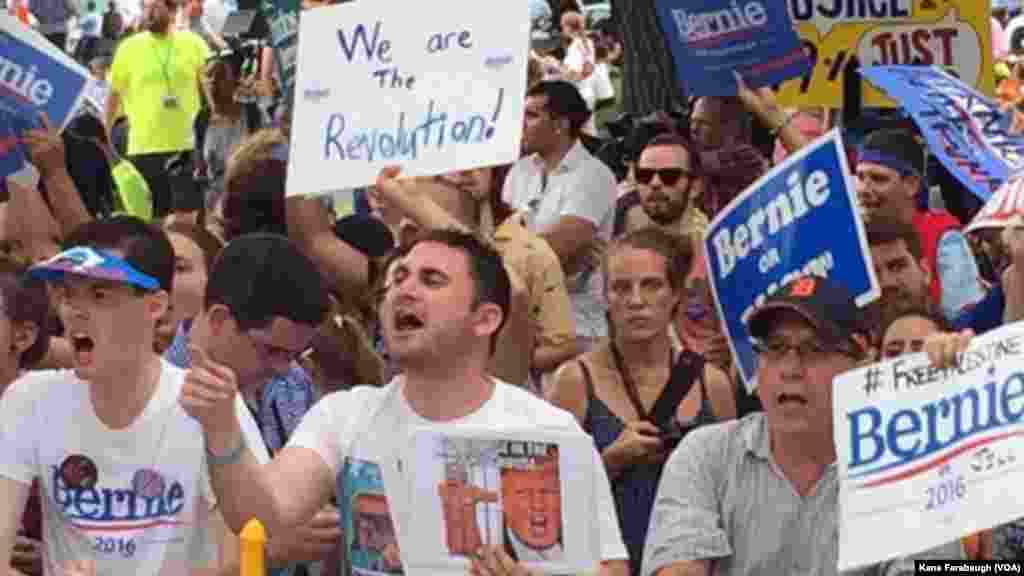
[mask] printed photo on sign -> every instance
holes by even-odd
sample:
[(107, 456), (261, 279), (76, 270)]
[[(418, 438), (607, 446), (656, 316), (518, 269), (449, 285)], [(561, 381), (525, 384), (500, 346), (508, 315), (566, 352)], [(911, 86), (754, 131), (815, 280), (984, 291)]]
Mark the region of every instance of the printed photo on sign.
[[(989, 5), (987, 0), (875, 0), (869, 1), (801, 0), (784, 0), (804, 46), (811, 59), (811, 72), (800, 79), (784, 84), (779, 94), (780, 103), (789, 106), (826, 106), (836, 108), (842, 107), (844, 70), (853, 62), (863, 66), (915, 65), (938, 66), (963, 80), (967, 84), (986, 94), (994, 93), (994, 84)], [(893, 107), (899, 105), (870, 84), (862, 82), (864, 106)]]
[(806, 74), (809, 68), (807, 58), (783, 4), (777, 0), (708, 0), (698, 3), (687, 0), (657, 0), (656, 6), (660, 25), (671, 50), (680, 82), (690, 96), (735, 96), (738, 89), (733, 72), (739, 72), (751, 88), (777, 84), (785, 80)]
[(315, 9), (315, 17), (300, 17), (293, 132), (303, 137), (292, 139), (287, 195), (317, 194), (372, 184), (383, 167), (401, 165), (405, 176), (423, 176), (512, 162), (519, 156), (525, 96), (530, 27), (527, 1), (480, 2), (476, 0), (449, 0), (442, 11), (429, 2), (356, 2)]
[(893, 97), (912, 117), (926, 139), (929, 149), (962, 184), (982, 201), (987, 201), (998, 188), (1012, 175), (1024, 170), (1024, 136), (1010, 133), (1011, 118), (1002, 112), (996, 103), (956, 78), (935, 67), (905, 66), (861, 68), (860, 73), (874, 85)]
[(591, 530), (568, 531), (566, 518), (576, 518), (581, 526), (593, 524), (571, 514), (578, 498), (568, 490), (587, 492), (588, 479), (592, 494), (593, 478), (583, 475), (574, 483), (569, 477), (593, 465), (592, 453), (587, 459), (585, 440), (575, 443), (549, 436), (486, 433), (474, 434), (443, 434), (425, 431), (414, 435), (415, 475), (411, 495), (423, 495), (425, 486), (433, 498), (416, 511), (412, 533), (419, 535), (409, 556), (419, 569), (467, 569), (471, 558), (482, 545), (502, 547), (510, 557), (526, 566), (550, 573), (581, 572), (580, 568), (592, 569), (598, 559), (589, 559), (581, 546), (588, 548), (594, 545), (583, 541), (577, 536), (591, 534)]
[(750, 391), (754, 388), (755, 354), (744, 324), (745, 317), (768, 296), (797, 276), (810, 275), (830, 278), (843, 284), (861, 307), (877, 298), (880, 293), (865, 235), (854, 197), (855, 193), (842, 142), (838, 130), (833, 130), (779, 164), (726, 206), (708, 226), (704, 238), (707, 272), (715, 302), (741, 376)]
[(391, 515), (380, 466), (373, 462), (347, 458), (338, 481), (345, 553), (347, 561), (341, 572), (345, 576), (373, 576), (403, 574), (397, 531)]
[[(1024, 516), (1024, 501), (1003, 496), (1017, 492), (1024, 473), (1024, 324), (1015, 323), (975, 338), (954, 366), (943, 370), (931, 365), (924, 353), (901, 356), (838, 376), (833, 385), (833, 418), (840, 486), (840, 517), (839, 570), (846, 570), (920, 552)], [(900, 526), (900, 538), (877, 538), (878, 533)]]

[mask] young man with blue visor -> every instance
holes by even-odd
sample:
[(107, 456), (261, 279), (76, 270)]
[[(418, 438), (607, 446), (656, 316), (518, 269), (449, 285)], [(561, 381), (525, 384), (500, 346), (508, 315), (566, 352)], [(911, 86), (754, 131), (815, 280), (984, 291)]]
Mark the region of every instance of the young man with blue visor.
[(160, 358), (153, 349), (155, 325), (167, 309), (174, 269), (174, 252), (164, 232), (133, 217), (117, 217), (84, 224), (66, 238), (67, 250), (31, 269), (30, 273), (49, 282), (66, 334), (73, 347), (73, 369), (30, 372), (14, 383), (0, 402), (0, 503), (0, 565), (7, 566), (19, 517), (34, 477), (40, 478), (44, 513), (45, 575), (59, 574), (67, 563), (85, 560), (94, 561), (97, 574), (135, 574), (140, 575), (209, 573), (218, 567), (217, 543), (237, 544), (226, 535), (210, 486), (201, 429), (176, 403), (186, 374)]

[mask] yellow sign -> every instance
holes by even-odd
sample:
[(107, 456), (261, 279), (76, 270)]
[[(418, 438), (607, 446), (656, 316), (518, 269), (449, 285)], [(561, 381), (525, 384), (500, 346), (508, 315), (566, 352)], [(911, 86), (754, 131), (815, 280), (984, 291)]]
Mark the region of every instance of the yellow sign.
[[(994, 94), (990, 9), (989, 0), (782, 0), (787, 3), (790, 14), (813, 64), (810, 75), (784, 82), (779, 93), (780, 103), (793, 106), (826, 106), (837, 108), (842, 104), (844, 67), (855, 59), (863, 66), (918, 64), (939, 66), (987, 95)], [(894, 102), (863, 80), (864, 106), (895, 106)]]

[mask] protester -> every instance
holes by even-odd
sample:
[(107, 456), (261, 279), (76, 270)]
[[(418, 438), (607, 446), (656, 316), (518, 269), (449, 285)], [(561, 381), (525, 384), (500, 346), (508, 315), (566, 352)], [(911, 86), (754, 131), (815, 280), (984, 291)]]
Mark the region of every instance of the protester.
[(555, 81), (536, 84), (528, 91), (524, 124), (523, 149), (526, 155), (512, 167), (505, 182), (502, 198), (513, 208), (524, 212), (527, 229), (545, 239), (558, 256), (566, 276), (575, 317), (578, 344), (583, 351), (607, 335), (599, 267), (601, 251), (613, 232), (616, 191), (615, 180), (611, 170), (588, 152), (579, 141), (581, 129), (591, 114), (575, 86), (566, 82)]
[[(226, 367), (237, 376), (239, 392), (236, 402), (236, 411), (246, 435), (246, 442), (261, 463), (267, 462), (285, 443), (312, 402), (307, 385), (288, 403), (280, 390), (276, 390), (276, 401), (266, 410), (265, 391), (275, 386), (274, 377), (287, 378), (296, 369), (294, 362), (310, 345), (319, 325), (326, 317), (328, 304), (322, 278), (314, 266), (286, 238), (269, 235), (247, 235), (232, 241), (218, 256), (204, 287), (201, 311), (180, 323), (174, 340), (163, 356), (178, 367), (202, 374), (207, 362)], [(340, 533), (336, 513), (325, 511), (304, 526), (272, 534), (267, 550), (270, 565), (283, 568), (294, 562), (312, 562), (325, 559), (333, 548)]]
[(237, 101), (236, 94), (239, 87), (239, 77), (241, 65), (241, 57), (216, 59), (206, 65), (201, 79), (204, 96), (209, 108), (208, 125), (202, 139), (199, 173), (201, 173), (206, 184), (206, 191), (204, 197), (204, 207), (207, 212), (213, 211), (223, 195), (226, 166), (231, 154), (247, 136), (254, 132), (258, 126), (250, 126), (251, 115), (246, 113), (246, 107)]
[[(251, 517), (259, 518), (273, 535), (310, 518), (339, 486), (354, 479), (355, 467), (388, 477), (403, 475), (398, 456), (412, 426), (433, 423), (443, 428), (456, 419), (459, 426), (549, 427), (568, 431), (579, 430), (569, 414), (559, 411), (532, 395), (486, 376), (493, 343), (504, 321), (510, 297), (509, 279), (497, 253), (473, 236), (455, 231), (431, 232), (405, 251), (389, 270), (387, 288), (380, 309), (388, 351), (404, 372), (383, 389), (366, 387), (335, 393), (321, 400), (305, 418), (286, 448), (265, 466), (258, 466), (243, 441), (232, 404), (238, 381), (229, 368), (207, 361), (207, 370), (192, 377), (180, 398), (184, 408), (202, 423), (210, 457), (219, 463), (212, 468), (214, 487), (229, 524), (236, 530)], [(602, 574), (624, 574), (626, 553), (616, 524), (607, 480), (594, 452), (592, 473), (596, 481)], [(512, 563), (503, 550), (485, 548), (473, 568), (481, 574), (497, 574), (497, 562)], [(415, 510), (400, 492), (388, 494), (387, 507), (401, 526)]]
[(162, 352), (170, 345), (181, 323), (190, 321), (201, 312), (209, 274), (223, 245), (221, 241), (206, 230), (186, 223), (174, 223), (165, 228), (174, 251), (175, 261), (175, 273), (168, 313), (157, 326), (157, 351)]
[[(31, 278), (24, 267), (10, 260), (0, 258), (0, 348), (9, 350), (0, 359), (0, 396), (24, 372), (33, 368), (45, 357), (53, 327), (51, 312), (44, 285), (41, 281)], [(41, 576), (43, 571), (42, 548), (42, 513), (38, 479), (34, 479), (26, 506), (22, 515), (16, 541), (11, 552), (11, 566), (27, 576)]]
[(883, 214), (871, 219), (865, 226), (867, 239), (871, 254), (871, 259), (878, 282), (882, 291), (879, 305), (883, 307), (897, 301), (908, 301), (919, 306), (925, 306), (931, 301), (928, 292), (932, 271), (927, 260), (923, 256), (919, 237), (916, 230), (911, 224), (903, 222), (890, 215)]
[(437, 180), (406, 183), (390, 178), (379, 178), (376, 187), (381, 198), (409, 216), (400, 226), (401, 241), (405, 245), (429, 230), (453, 227), (480, 233), (493, 239), (510, 275), (512, 286), (512, 296), (509, 316), (497, 342), (494, 359), (494, 375), (506, 382), (540, 391), (539, 381), (531, 375), (550, 372), (576, 354), (573, 321), (565, 281), (557, 257), (543, 239), (527, 231), (517, 216), (508, 214), (494, 230), (494, 199), (501, 189), (491, 168), (446, 175)]
[[(152, 350), (157, 320), (166, 312), (174, 271), (173, 251), (165, 233), (134, 218), (118, 217), (83, 225), (64, 240), (69, 249), (33, 269), (33, 275), (54, 282), (62, 323), (74, 346), (74, 370), (30, 372), (11, 385), (0, 400), (0, 437), (6, 447), (0, 460), (5, 520), (0, 535), (0, 566), (7, 566), (15, 536), (14, 519), (22, 513), (33, 478), (40, 477), (42, 494), (54, 499), (43, 506), (46, 574), (56, 574), (67, 561), (93, 559), (102, 573), (155, 574), (218, 566), (216, 542), (231, 548), (209, 487), (200, 429), (175, 402), (185, 378), (184, 372), (167, 364)], [(135, 505), (153, 499), (176, 502), (173, 507)], [(109, 538), (113, 545), (96, 547), (96, 537)], [(103, 513), (84, 504), (89, 501), (100, 503)], [(186, 513), (189, 523), (169, 522)], [(134, 497), (116, 499), (111, 496), (115, 491)], [(140, 527), (139, 520), (151, 521)]]
[(632, 231), (612, 242), (604, 265), (606, 289), (613, 339), (563, 366), (548, 397), (552, 403), (573, 413), (585, 431), (592, 435), (613, 486), (619, 522), (629, 552), (632, 574), (639, 574), (644, 542), (663, 463), (680, 439), (701, 425), (736, 417), (736, 407), (731, 384), (726, 374), (689, 349), (679, 349), (668, 335), (677, 308), (685, 304), (683, 286), (693, 258), (690, 242), (654, 227)]
[(866, 137), (857, 156), (855, 171), (857, 192), (864, 217), (869, 221), (877, 215), (885, 213), (903, 223), (913, 225), (918, 234), (921, 250), (929, 271), (929, 296), (934, 303), (940, 306), (947, 319), (951, 320), (968, 307), (980, 301), (984, 295), (977, 266), (969, 245), (960, 230), (960, 224), (950, 213), (920, 209), (918, 202), (925, 172), (925, 157), (923, 148), (909, 133), (899, 130), (886, 129), (873, 132)]
[[(838, 501), (839, 482), (833, 438), (832, 379), (867, 360), (866, 332), (859, 318), (860, 312), (848, 290), (829, 280), (806, 276), (788, 283), (771, 296), (747, 320), (748, 330), (758, 350), (757, 391), (765, 410), (737, 421), (703, 427), (687, 436), (668, 460), (656, 498), (644, 554), (644, 575), (732, 575), (816, 573), (838, 574)], [(957, 559), (963, 556), (958, 542), (916, 556), (931, 559)], [(911, 559), (897, 559), (880, 566), (881, 573), (908, 573), (914, 569)], [(844, 574), (869, 574), (869, 568)]]

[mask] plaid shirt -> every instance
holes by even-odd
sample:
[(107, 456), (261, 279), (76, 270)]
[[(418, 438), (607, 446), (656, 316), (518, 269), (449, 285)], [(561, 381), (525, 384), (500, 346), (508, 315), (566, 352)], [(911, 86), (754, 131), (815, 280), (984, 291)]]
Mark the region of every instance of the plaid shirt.
[[(314, 402), (312, 383), (306, 371), (294, 361), (286, 374), (272, 377), (263, 388), (259, 407), (249, 407), (260, 428), (261, 433), (269, 451), (273, 454), (283, 448), (291, 434), (298, 425), (302, 417)], [(188, 347), (191, 322), (187, 320), (179, 324), (174, 340), (164, 353), (164, 358), (173, 365), (187, 369), (191, 364), (191, 358)]]

